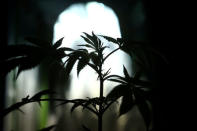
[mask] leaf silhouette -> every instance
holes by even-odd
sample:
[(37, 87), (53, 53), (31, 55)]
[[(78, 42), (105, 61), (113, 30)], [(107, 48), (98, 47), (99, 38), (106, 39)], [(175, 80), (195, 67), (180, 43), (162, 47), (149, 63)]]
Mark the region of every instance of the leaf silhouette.
[(88, 64), (89, 60), (88, 51), (85, 49), (81, 50), (79, 50), (75, 52), (79, 57), (78, 56), (79, 61), (77, 67), (77, 75), (79, 75), (80, 71)]
[(61, 47), (61, 49), (63, 49), (65, 51), (74, 51), (74, 49), (66, 47)]
[(110, 42), (112, 42), (116, 44), (118, 44), (118, 41), (117, 40), (113, 38), (108, 36), (100, 35), (101, 36)]
[(22, 106), (26, 104), (26, 102), (22, 101), (23, 102), (18, 102), (3, 110), (2, 112), (3, 116), (5, 116), (9, 113), (15, 110), (18, 110), (22, 112), (23, 113), (25, 113), (21, 111), (20, 108)]
[(19, 67), (18, 70), (16, 77), (17, 79), (19, 75), (22, 71), (34, 68), (35, 67), (38, 65), (39, 65), (43, 58), (42, 57), (38, 58), (37, 56), (37, 58), (31, 57), (25, 57), (21, 58), (20, 64), (17, 66)]
[[(47, 64), (50, 64), (57, 60), (61, 59), (67, 55), (63, 52), (66, 50), (69, 50), (64, 48), (55, 49), (50, 46), (44, 47), (29, 45), (11, 45), (13, 46), (8, 46), (7, 49), (10, 53), (7, 53), (5, 54), (0, 62), (4, 70), (0, 72), (4, 75), (5, 75), (13, 69), (17, 67), (19, 67), (18, 70), (16, 78), (17, 78), (22, 71), (26, 70), (31, 69), (37, 66), (42, 62), (47, 61), (45, 62), (50, 62)], [(37, 42), (35, 38), (31, 40), (34, 42), (34, 40)], [(40, 42), (39, 40), (38, 42)]]
[(66, 75), (68, 76), (70, 73), (74, 65), (78, 58), (78, 56), (74, 55), (73, 55), (69, 57), (67, 63), (65, 70)]
[(127, 85), (123, 85), (121, 84), (116, 86), (108, 93), (109, 94), (105, 97), (108, 99), (112, 99), (112, 100), (120, 98), (120, 97), (125, 95), (126, 92), (127, 94), (128, 86)]
[(123, 80), (115, 79), (111, 78), (113, 79), (107, 79), (110, 81), (117, 82), (123, 84), (128, 84)]
[(56, 127), (58, 125), (51, 125), (51, 126), (38, 130), (40, 131), (49, 131)]
[(14, 69), (21, 63), (22, 59), (17, 58), (19, 59), (14, 59), (5, 61), (1, 61), (0, 63), (1, 67), (0, 70), (2, 71), (0, 71), (2, 76), (4, 76), (8, 73), (13, 69)]
[(97, 49), (98, 49), (101, 43), (100, 39), (93, 33), (95, 32), (92, 32), (92, 36), (91, 39), (94, 44), (96, 48)]
[(149, 127), (151, 122), (151, 112), (148, 104), (147, 101), (142, 93), (143, 92), (141, 92), (137, 89), (135, 89), (134, 92), (134, 94), (136, 101), (137, 106), (145, 122), (147, 129), (147, 131)]
[(36, 94), (29, 99), (33, 100), (37, 100), (42, 99), (40, 98), (44, 95), (54, 94), (55, 92), (49, 89), (48, 89), (41, 91)]
[(41, 91), (36, 94), (29, 99), (32, 100), (38, 100), (39, 107), (40, 105), (41, 107), (41, 104), (39, 100), (40, 100), (43, 95), (45, 95), (54, 94), (55, 92), (49, 89), (47, 89), (42, 91)]
[(123, 71), (126, 79), (129, 80), (130, 78), (129, 74), (127, 70), (123, 64)]
[[(99, 38), (93, 33), (95, 32), (92, 32), (92, 36), (84, 32), (82, 32), (86, 35), (87, 39), (84, 39), (85, 41), (94, 47), (94, 49), (98, 51), (100, 46), (101, 46), (101, 42)], [(83, 36), (82, 38), (84, 38)], [(87, 40), (88, 39), (90, 40)]]
[[(85, 37), (81, 35), (82, 38), (88, 43), (93, 46), (94, 46), (93, 42), (89, 39), (87, 39), (92, 37), (88, 34), (84, 32), (84, 34), (87, 36)], [(86, 38), (87, 37), (89, 38)]]
[(131, 89), (129, 90), (128, 91), (128, 92), (124, 94), (123, 99), (122, 97), (122, 102), (120, 106), (119, 112), (119, 116), (120, 116), (126, 113), (131, 110), (134, 105), (134, 102), (132, 97), (132, 93)]
[(151, 121), (151, 116), (150, 109), (146, 101), (139, 103), (137, 103), (137, 105), (139, 110), (145, 122), (147, 129), (147, 131), (148, 131)]
[(64, 38), (63, 36), (61, 39), (60, 39), (56, 42), (55, 43), (53, 46), (53, 48), (58, 49), (56, 48), (60, 47)]
[(97, 54), (95, 52), (91, 52), (89, 55), (93, 63), (97, 66), (101, 63), (99, 58)]
[(86, 66), (89, 60), (89, 58), (87, 57), (82, 57), (79, 61), (77, 67), (77, 75), (79, 75), (80, 71)]
[(83, 39), (88, 43), (94, 46), (95, 48), (94, 41), (94, 40), (92, 36), (84, 32), (83, 33), (87, 36), (85, 37), (82, 36)]

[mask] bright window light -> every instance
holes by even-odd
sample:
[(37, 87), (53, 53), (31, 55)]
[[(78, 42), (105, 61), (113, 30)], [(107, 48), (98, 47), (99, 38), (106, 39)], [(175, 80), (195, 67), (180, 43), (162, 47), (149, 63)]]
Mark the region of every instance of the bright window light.
[[(91, 33), (93, 30), (96, 35), (100, 34), (110, 36), (116, 38), (121, 37), (120, 29), (118, 20), (116, 15), (112, 9), (108, 7), (101, 3), (95, 2), (90, 2), (86, 4), (75, 4), (71, 6), (64, 11), (60, 14), (56, 23), (54, 26), (54, 36), (53, 43), (64, 36), (64, 38), (62, 46), (67, 47), (73, 47), (81, 42), (80, 35), (84, 34), (81, 32)], [(68, 95), (73, 98), (79, 98), (88, 96), (90, 97), (99, 95), (99, 82), (98, 84), (96, 73), (88, 67), (81, 71), (79, 77), (77, 77), (76, 69), (73, 69), (72, 74), (71, 89)], [(122, 73), (123, 64), (129, 69), (130, 65), (130, 61), (128, 56), (124, 53), (120, 51), (111, 56), (106, 62), (104, 67), (108, 70), (111, 66), (112, 68), (111, 72), (114, 73), (121, 75)], [(108, 91), (104, 88), (104, 95)], [(106, 83), (106, 87), (112, 84)], [(112, 89), (107, 89), (110, 90)]]

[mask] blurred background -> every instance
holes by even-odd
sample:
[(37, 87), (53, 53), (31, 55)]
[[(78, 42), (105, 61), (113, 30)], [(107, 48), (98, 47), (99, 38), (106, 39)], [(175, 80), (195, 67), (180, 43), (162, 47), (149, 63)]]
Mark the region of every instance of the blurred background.
[[(96, 35), (106, 35), (116, 38), (120, 37), (125, 39), (128, 45), (133, 41), (143, 42), (162, 52), (170, 62), (172, 58), (172, 49), (169, 48), (169, 43), (166, 43), (170, 36), (162, 34), (162, 30), (166, 30), (164, 25), (160, 25), (162, 20), (166, 20), (164, 13), (170, 13), (159, 10), (159, 5), (155, 7), (155, 1), (141, 0), (98, 0), (98, 1), (84, 0), (8, 0), (6, 31), (6, 35), (2, 35), (1, 43), (3, 43), (2, 48), (7, 45), (24, 44), (24, 38), (28, 36), (39, 38), (47, 41), (53, 43), (64, 36), (63, 46), (75, 48), (76, 44), (83, 42), (80, 38), (83, 32), (91, 33), (93, 30)], [(23, 72), (15, 82), (14, 78), (17, 72), (14, 70), (5, 77), (1, 79), (1, 109), (19, 101), (28, 95), (31, 96), (40, 91), (46, 89), (52, 89), (56, 91), (58, 95), (54, 96), (60, 98), (69, 98), (67, 99), (93, 97), (98, 96), (98, 84), (95, 73), (90, 70), (85, 68), (80, 74), (79, 78), (77, 78), (76, 71), (72, 71), (71, 77), (68, 81), (57, 77), (58, 65), (54, 66), (51, 70), (47, 64), (43, 64), (33, 69)], [(96, 131), (97, 123), (96, 117), (86, 111), (81, 111), (80, 107), (70, 115), (70, 105), (55, 107), (56, 103), (43, 102), (41, 107), (36, 103), (24, 105), (21, 109), (25, 112), (14, 111), (1, 120), (1, 129), (4, 131), (34, 131), (51, 125), (58, 124), (54, 131), (80, 131), (83, 123), (93, 131)], [(144, 76), (156, 84), (156, 88), (152, 95), (151, 103), (153, 111), (153, 121), (150, 128), (155, 131), (167, 131), (170, 127), (174, 117), (170, 116), (175, 112), (167, 107), (172, 103), (172, 96), (165, 87), (173, 80), (168, 75), (170, 71), (168, 65), (165, 65), (158, 57), (153, 57), (151, 63), (150, 72)], [(117, 119), (118, 113), (118, 104), (114, 104), (104, 116), (104, 122), (103, 131), (146, 131), (145, 125), (142, 117), (136, 107), (126, 114)], [(110, 58), (105, 66), (106, 70), (112, 66), (112, 74), (117, 74), (122, 75), (122, 67), (123, 63), (128, 68), (130, 75), (140, 68), (133, 63), (131, 58), (126, 54), (120, 51)], [(110, 83), (106, 83), (105, 94), (111, 90), (113, 85)], [(142, 59), (146, 60), (147, 55)], [(161, 13), (156, 14), (157, 10)], [(165, 97), (168, 92), (168, 98)], [(114, 49), (113, 45), (111, 48)]]

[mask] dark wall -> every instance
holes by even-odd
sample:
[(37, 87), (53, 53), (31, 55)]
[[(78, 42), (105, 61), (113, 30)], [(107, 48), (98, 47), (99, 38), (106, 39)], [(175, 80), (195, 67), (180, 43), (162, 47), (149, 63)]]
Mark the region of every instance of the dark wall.
[[(1, 4), (0, 7), (0, 14), (1, 18), (0, 22), (1, 26), (0, 37), (0, 59), (2, 55), (3, 56), (4, 51), (5, 53), (5, 48), (7, 44), (7, 35), (8, 31), (7, 33), (8, 21), (8, 7), (7, 9), (8, 5), (7, 2), (4, 2), (4, 4)], [(5, 78), (0, 76), (0, 113), (3, 108), (4, 108), (5, 104)], [(1, 112), (0, 114), (0, 130), (3, 129), (3, 117), (1, 116)]]

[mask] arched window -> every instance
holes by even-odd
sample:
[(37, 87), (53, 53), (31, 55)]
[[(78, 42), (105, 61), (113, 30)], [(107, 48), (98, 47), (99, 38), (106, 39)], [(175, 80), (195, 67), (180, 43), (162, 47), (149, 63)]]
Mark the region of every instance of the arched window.
[[(110, 36), (116, 38), (121, 37), (120, 29), (118, 19), (116, 15), (112, 9), (101, 3), (95, 2), (90, 2), (86, 4), (76, 4), (72, 5), (60, 14), (57, 21), (54, 26), (54, 42), (60, 38), (64, 37), (62, 46), (69, 47), (74, 47), (78, 44), (81, 44), (82, 41), (79, 36), (84, 34), (81, 32), (91, 33), (92, 31), (96, 34), (100, 34)], [(78, 98), (90, 96), (99, 96), (99, 83), (96, 82), (97, 77), (95, 73), (87, 68), (83, 69), (78, 78), (75, 68), (72, 72), (71, 91), (70, 89), (69, 97), (74, 98)], [(111, 72), (115, 74), (122, 74), (123, 63), (128, 69), (129, 66), (130, 68), (128, 56), (122, 52), (118, 52), (112, 55), (105, 65), (107, 71), (111, 66)], [(109, 89), (103, 91), (105, 95), (107, 91), (111, 89)]]

